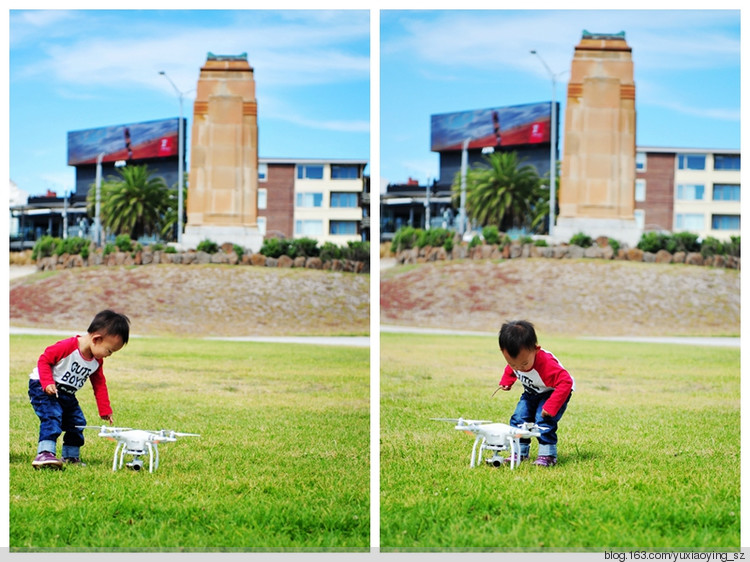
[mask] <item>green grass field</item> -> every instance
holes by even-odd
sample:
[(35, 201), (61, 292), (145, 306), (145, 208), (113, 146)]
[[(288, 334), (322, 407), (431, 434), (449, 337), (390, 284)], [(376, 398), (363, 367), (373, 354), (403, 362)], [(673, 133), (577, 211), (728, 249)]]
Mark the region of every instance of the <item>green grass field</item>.
[[(156, 472), (111, 469), (115, 444), (90, 432), (81, 453), (87, 467), (69, 467), (62, 471), (35, 470), (29, 465), (36, 453), (39, 424), (27, 397), (28, 375), (43, 349), (59, 337), (10, 336), (9, 539), (11, 550), (244, 551), (261, 550), (367, 550), (370, 545), (369, 482), (369, 349), (359, 348), (152, 338), (134, 338), (119, 352), (104, 362), (116, 425), (156, 430), (164, 428), (202, 434), (160, 446), (160, 466)], [(100, 423), (89, 382), (78, 395), (89, 424)]]
[[(576, 379), (576, 391), (559, 425), (559, 465), (548, 470), (525, 462), (517, 469), (468, 466), (474, 437), (453, 429), (450, 423), (431, 421), (432, 417), (462, 417), (507, 422), (520, 396), (519, 387), (493, 396), (504, 364), (495, 337), (429, 336), (381, 334), (381, 453), (380, 542), (382, 551), (440, 550), (539, 551), (667, 550), (740, 549), (740, 349), (604, 342), (542, 337), (540, 344), (557, 356)], [(533, 440), (531, 454), (534, 459), (537, 445)]]

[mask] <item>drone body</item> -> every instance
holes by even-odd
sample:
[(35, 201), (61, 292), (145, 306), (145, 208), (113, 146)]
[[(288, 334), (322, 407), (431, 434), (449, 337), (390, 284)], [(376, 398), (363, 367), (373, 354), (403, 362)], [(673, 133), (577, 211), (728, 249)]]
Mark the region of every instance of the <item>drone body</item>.
[(153, 472), (159, 466), (159, 459), (158, 444), (165, 442), (175, 442), (179, 436), (200, 436), (193, 433), (182, 433), (169, 430), (152, 431), (127, 428), (103, 426), (76, 426), (82, 429), (98, 429), (100, 436), (117, 442), (113, 460), (113, 471), (122, 468), (125, 454), (133, 456), (132, 462), (125, 464), (129, 468), (138, 472), (143, 466), (143, 460), (139, 457), (148, 455), (149, 461), (149, 472)]
[(494, 456), (486, 461), (494, 466), (500, 466), (504, 460), (496, 453), (506, 450), (510, 451), (509, 464), (511, 469), (515, 468), (520, 461), (520, 438), (540, 437), (540, 430), (547, 429), (532, 423), (524, 423), (519, 428), (502, 423), (493, 423), (488, 420), (475, 420), (460, 418), (431, 418), (437, 421), (447, 421), (456, 423), (454, 429), (476, 434), (471, 456), (470, 467), (475, 467), (477, 463), (481, 463), (485, 449), (494, 452)]

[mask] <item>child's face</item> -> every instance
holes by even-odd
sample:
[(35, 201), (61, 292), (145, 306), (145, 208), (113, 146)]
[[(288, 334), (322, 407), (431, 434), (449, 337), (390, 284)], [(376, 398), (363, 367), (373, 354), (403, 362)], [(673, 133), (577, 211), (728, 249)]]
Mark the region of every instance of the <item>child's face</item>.
[(110, 356), (115, 352), (120, 350), (124, 345), (121, 337), (112, 335), (103, 335), (96, 333), (91, 336), (91, 352), (94, 357), (98, 359), (102, 359)]
[(511, 357), (506, 350), (502, 350), (503, 355), (507, 363), (513, 370), (521, 372), (527, 372), (532, 370), (536, 354), (540, 346), (537, 346), (532, 349), (522, 348), (516, 357)]

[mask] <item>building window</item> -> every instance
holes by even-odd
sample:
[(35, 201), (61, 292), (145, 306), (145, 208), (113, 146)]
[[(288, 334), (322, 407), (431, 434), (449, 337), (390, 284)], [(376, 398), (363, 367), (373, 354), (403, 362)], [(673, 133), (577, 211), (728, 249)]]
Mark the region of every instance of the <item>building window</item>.
[(267, 208), (267, 188), (258, 188), (258, 197), (257, 206), (259, 210), (263, 210)]
[(729, 155), (715, 154), (714, 157), (714, 170), (740, 170), (740, 155)]
[(355, 179), (359, 178), (359, 165), (341, 165), (331, 164), (331, 179)]
[(635, 209), (634, 212), (634, 218), (637, 226), (642, 229), (644, 228), (645, 220), (645, 211), (642, 209)]
[(265, 217), (258, 217), (257, 219), (257, 223), (258, 229), (261, 235), (265, 235), (266, 234), (267, 224), (267, 218)]
[(740, 230), (740, 215), (712, 215), (712, 230)]
[(713, 189), (713, 200), (718, 201), (740, 201), (740, 185), (736, 184), (714, 184)]
[(358, 198), (357, 193), (343, 192), (332, 192), (331, 195), (330, 207), (339, 207), (356, 208), (358, 205)]
[(646, 198), (646, 179), (635, 179), (635, 201), (640, 202), (644, 202)]
[(258, 166), (258, 178), (260, 182), (264, 182), (267, 181), (268, 169), (268, 164), (266, 163), (260, 163)]
[(323, 179), (323, 165), (311, 165), (308, 164), (304, 165), (297, 165), (297, 179)]
[(678, 169), (683, 170), (704, 170), (706, 157), (705, 154), (677, 154), (678, 162)]
[(297, 235), (310, 236), (317, 236), (322, 235), (323, 229), (322, 220), (295, 220), (295, 232)]
[(647, 154), (643, 152), (636, 152), (636, 171), (646, 171), (647, 158)]
[(341, 221), (331, 220), (330, 223), (330, 234), (335, 235), (357, 235), (357, 221)]
[(679, 230), (700, 231), (704, 229), (705, 218), (703, 214), (681, 213), (676, 214), (675, 228)]
[(300, 192), (302, 193), (297, 193), (296, 202), (296, 207), (321, 207), (323, 194), (321, 193), (310, 193)]
[(677, 189), (677, 199), (680, 200), (690, 201), (703, 200), (705, 187), (704, 185), (696, 184), (678, 184)]

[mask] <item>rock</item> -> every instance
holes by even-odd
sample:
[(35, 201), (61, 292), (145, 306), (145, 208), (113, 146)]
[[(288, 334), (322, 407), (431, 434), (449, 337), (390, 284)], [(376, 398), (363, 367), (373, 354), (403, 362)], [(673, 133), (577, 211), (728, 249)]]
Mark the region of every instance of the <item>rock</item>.
[(284, 268), (290, 268), (294, 265), (294, 260), (290, 257), (286, 255), (282, 255), (278, 258), (277, 263), (277, 267)]
[(584, 254), (584, 249), (580, 246), (574, 244), (570, 244), (567, 248), (567, 252), (565, 257), (573, 259), (578, 259), (583, 258)]
[(655, 254), (651, 252), (645, 252), (644, 250), (643, 255), (643, 262), (648, 263), (654, 263), (656, 259), (656, 254)]
[(265, 264), (266, 267), (277, 267), (278, 262), (278, 258), (266, 257)]
[(603, 248), (597, 245), (593, 245), (584, 249), (583, 254), (583, 258), (597, 259), (601, 259), (603, 256)]
[(627, 260), (632, 261), (639, 262), (643, 262), (644, 251), (637, 248), (631, 248), (626, 250)]
[(511, 259), (517, 259), (521, 257), (522, 255), (522, 248), (520, 244), (514, 243), (509, 245), (510, 248), (509, 253)]
[(334, 271), (343, 271), (344, 267), (344, 264), (342, 260), (337, 259), (333, 259), (332, 261), (331, 259), (331, 270)]
[(655, 263), (671, 263), (673, 258), (672, 254), (666, 250), (660, 249), (655, 255)]
[(687, 253), (679, 251), (681, 252), (675, 252), (672, 257), (672, 263), (685, 263), (686, 254)]
[(702, 255), (697, 252), (691, 252), (686, 254), (685, 263), (689, 265), (704, 265), (704, 261)]
[(308, 257), (305, 263), (305, 267), (309, 269), (315, 269), (320, 270), (323, 266), (322, 260), (318, 257)]
[(293, 266), (296, 268), (304, 268), (307, 260), (308, 259), (304, 256), (299, 256), (293, 259)]
[(250, 256), (250, 264), (254, 266), (265, 266), (267, 259), (265, 255), (259, 253), (255, 253)]

